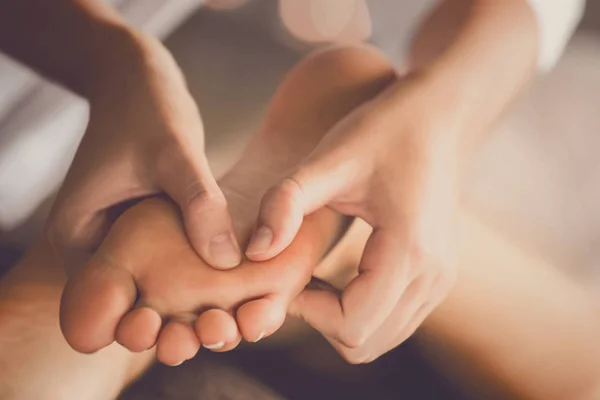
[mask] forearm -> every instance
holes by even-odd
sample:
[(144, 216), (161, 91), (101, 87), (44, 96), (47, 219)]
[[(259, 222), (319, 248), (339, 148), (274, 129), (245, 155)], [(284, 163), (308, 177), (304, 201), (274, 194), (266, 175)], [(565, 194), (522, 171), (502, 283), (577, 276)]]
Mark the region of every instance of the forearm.
[[(81, 393), (86, 393), (87, 398), (114, 398), (123, 387), (134, 379), (150, 364), (154, 352), (131, 354), (116, 344), (95, 355), (82, 355), (69, 348), (60, 331), (58, 323), (59, 302), (66, 279), (64, 271), (44, 237), (40, 238), (27, 253), (0, 281), (0, 386), (0, 399), (34, 399), (81, 398)], [(35, 385), (30, 384), (35, 376)]]
[(410, 55), (411, 69), (423, 75), (430, 94), (431, 109), (440, 112), (446, 131), (461, 136), (459, 141), (469, 146), (498, 118), (532, 76), (536, 68), (538, 49), (538, 29), (533, 11), (525, 0), (445, 0), (423, 21), (414, 39)]
[(49, 78), (62, 84), (79, 94), (87, 97), (94, 86), (102, 86), (110, 79), (114, 79), (115, 72), (124, 73), (136, 66), (148, 51), (150, 39), (128, 25), (116, 12), (103, 2), (95, 0), (8, 0), (0, 3), (0, 49)]
[(571, 281), (555, 267), (525, 253), (485, 226), (468, 212), (462, 211), (458, 220), (458, 251), (459, 279), (448, 297), (424, 323), (422, 332), (432, 356), (452, 373), (474, 386), (492, 384), (509, 398), (530, 399), (596, 399), (600, 389), (600, 347), (596, 338), (600, 335), (599, 311), (596, 299), (581, 286)]
[[(556, 268), (520, 250), (477, 219), (470, 210), (462, 209), (457, 218), (457, 237), (458, 241), (457, 262), (459, 272), (456, 284), (444, 302), (434, 310), (419, 329), (419, 341), (430, 360), (452, 378), (481, 398), (504, 399), (595, 399), (600, 390), (600, 347), (596, 338), (600, 335), (599, 310), (597, 300), (582, 287), (571, 281)], [(372, 229), (360, 220), (315, 272), (316, 276), (342, 290), (355, 276), (363, 248)]]

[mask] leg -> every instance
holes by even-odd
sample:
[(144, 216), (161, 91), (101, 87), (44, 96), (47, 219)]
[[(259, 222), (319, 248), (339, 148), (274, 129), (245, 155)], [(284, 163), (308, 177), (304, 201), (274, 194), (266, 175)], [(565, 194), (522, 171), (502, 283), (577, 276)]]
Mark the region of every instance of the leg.
[[(594, 399), (600, 392), (600, 346), (596, 338), (600, 336), (599, 306), (592, 295), (560, 273), (555, 267), (525, 253), (505, 240), (464, 209), (458, 219), (459, 256), (458, 261), (460, 268), (458, 282), (446, 300), (426, 319), (417, 336), (430, 360), (468, 389), (480, 394), (485, 398), (554, 399)], [(355, 274), (361, 252), (370, 230), (364, 223), (357, 223), (315, 273), (338, 287), (343, 287)]]
[[(462, 210), (459, 219), (459, 264), (461, 269), (457, 285), (446, 300), (427, 320), (420, 331), (423, 341), (432, 352), (444, 352), (445, 362), (439, 357), (431, 357), (454, 373), (458, 364), (464, 367), (458, 377), (473, 387), (479, 382), (481, 387), (513, 397), (531, 399), (592, 399), (600, 387), (600, 347), (596, 338), (600, 337), (599, 306), (590, 294), (561, 274), (554, 268), (519, 250), (484, 225), (467, 210)], [(352, 80), (375, 73), (387, 76), (379, 58), (364, 50), (360, 65), (349, 54), (338, 51), (331, 68), (324, 63), (305, 64), (306, 81), (290, 88), (291, 92), (304, 93), (312, 88), (335, 92), (338, 85), (352, 86)], [(354, 274), (368, 231), (364, 225), (357, 224), (319, 267), (316, 275), (342, 288)], [(282, 114), (276, 117), (292, 127), (302, 123), (308, 124), (299, 131), (311, 131), (310, 125), (317, 122), (296, 114), (293, 100), (280, 97)], [(330, 114), (338, 116), (336, 108), (318, 107), (322, 119)], [(340, 77), (345, 73), (350, 79), (344, 83)], [(302, 95), (297, 95), (296, 99), (303, 99)]]
[(137, 355), (133, 355), (115, 345), (93, 355), (78, 354), (67, 345), (59, 329), (58, 318), (59, 299), (65, 282), (64, 274), (61, 267), (54, 263), (50, 248), (46, 243), (40, 241), (0, 282), (0, 398), (9, 400), (18, 399), (107, 399), (114, 398), (122, 388), (138, 376), (152, 360), (152, 352)]
[(423, 342), (432, 349), (459, 355), (448, 359), (456, 360), (452, 366), (442, 363), (451, 371), (461, 371), (459, 377), (463, 382), (467, 376), (472, 385), (480, 378), (513, 398), (534, 399), (596, 399), (600, 394), (600, 306), (592, 295), (560, 272), (557, 268), (529, 255), (505, 240), (468, 213), (463, 213), (459, 229), (459, 241), (460, 279), (448, 298), (431, 316), (423, 326)]

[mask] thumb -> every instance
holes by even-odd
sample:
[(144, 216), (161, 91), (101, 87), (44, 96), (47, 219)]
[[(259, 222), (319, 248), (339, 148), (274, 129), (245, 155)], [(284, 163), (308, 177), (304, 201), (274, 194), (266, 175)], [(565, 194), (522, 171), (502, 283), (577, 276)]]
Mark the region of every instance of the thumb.
[(246, 256), (253, 261), (263, 261), (273, 258), (289, 246), (296, 235), (302, 223), (304, 216), (324, 206), (337, 197), (348, 185), (352, 180), (352, 173), (346, 163), (336, 163), (332, 157), (325, 157), (303, 165), (292, 175), (285, 178), (266, 192), (261, 202), (256, 227), (248, 245)]
[(134, 184), (127, 178), (130, 174), (124, 173), (124, 165), (115, 162), (108, 168), (100, 168), (98, 164), (84, 165), (78, 165), (74, 163), (58, 194), (46, 224), (46, 235), (53, 249), (60, 258), (69, 277), (89, 261), (90, 257), (100, 245), (106, 235), (115, 216), (114, 206), (130, 198), (149, 194), (149, 189)]
[(162, 188), (180, 207), (183, 217), (187, 234), (194, 249), (207, 263), (216, 268), (225, 269), (237, 266), (241, 261), (241, 253), (235, 235), (226, 200), (221, 190), (217, 184), (204, 156), (199, 162), (190, 163), (176, 156), (174, 162), (168, 162), (168, 168), (161, 170), (159, 176), (159, 183)]

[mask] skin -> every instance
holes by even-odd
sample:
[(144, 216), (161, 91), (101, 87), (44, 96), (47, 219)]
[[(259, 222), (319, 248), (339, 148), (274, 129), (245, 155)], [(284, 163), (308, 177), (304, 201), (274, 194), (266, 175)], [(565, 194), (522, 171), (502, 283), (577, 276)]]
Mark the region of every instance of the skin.
[[(443, 0), (420, 26), (412, 47), (409, 78), (399, 80), (337, 122), (301, 162), (274, 182), (263, 198), (258, 224), (245, 254), (252, 261), (264, 261), (277, 255), (292, 242), (305, 216), (325, 205), (339, 212), (366, 220), (374, 229), (362, 259), (361, 273), (339, 298), (326, 292), (314, 292), (302, 315), (311, 325), (345, 349), (360, 347), (401, 307), (403, 316), (397, 332), (420, 322), (427, 313), (416, 313), (423, 307), (430, 311), (446, 296), (456, 278), (455, 251), (452, 234), (457, 203), (460, 165), (475, 141), (500, 115), (532, 75), (536, 61), (537, 29), (534, 16), (525, 0)], [(111, 8), (91, 0), (62, 0), (51, 3), (40, 0), (10, 1), (0, 4), (0, 49), (87, 97), (91, 106), (90, 124), (48, 222), (48, 238), (70, 274), (76, 273), (100, 244), (111, 223), (107, 210), (117, 203), (164, 190), (180, 207), (187, 234), (197, 253), (210, 265), (227, 269), (240, 264), (241, 256), (225, 197), (213, 177), (204, 154), (202, 120), (175, 62), (160, 43), (127, 25)], [(328, 320), (339, 324), (335, 331), (326, 329)]]
[[(79, 352), (94, 352), (117, 340), (132, 351), (143, 351), (158, 343), (158, 358), (171, 366), (194, 356), (201, 344), (213, 350), (229, 350), (239, 343), (240, 337), (253, 342), (276, 331), (281, 325), (291, 302), (309, 282), (312, 271), (344, 226), (344, 218), (327, 209), (319, 210), (305, 221), (306, 234), (302, 235), (280, 256), (261, 263), (246, 262), (226, 273), (210, 268), (190, 251), (187, 240), (181, 231), (178, 214), (167, 201), (155, 199), (142, 202), (124, 213), (117, 221), (90, 262), (67, 282), (61, 304), (61, 327), (69, 344)], [(262, 194), (310, 151), (326, 131), (345, 114), (380, 91), (396, 77), (383, 56), (371, 50), (366, 53), (376, 61), (360, 62), (364, 49), (345, 49), (311, 57), (292, 71), (275, 95), (264, 125), (236, 165), (218, 182), (227, 198), (240, 243), (247, 241), (255, 220)], [(352, 63), (358, 66), (338, 78), (339, 84), (330, 89), (308, 84), (310, 79), (322, 80), (321, 65), (334, 69), (339, 62), (341, 66)], [(332, 111), (313, 119), (301, 117), (314, 108)], [(191, 323), (195, 325), (198, 340), (194, 340)], [(299, 87), (304, 88), (302, 97), (295, 96)], [(161, 329), (161, 320), (172, 320)], [(136, 307), (130, 312), (139, 291)], [(287, 109), (297, 110), (291, 116)], [(237, 324), (231, 317), (235, 313)], [(362, 74), (355, 78), (356, 71)]]
[[(595, 399), (599, 389), (600, 361), (598, 306), (593, 297), (549, 265), (511, 245), (462, 208), (457, 221), (459, 279), (445, 301), (428, 318), (420, 331), (420, 336), (432, 353), (431, 361), (483, 398), (564, 399)], [(58, 325), (58, 309), (60, 294), (66, 282), (64, 272), (52, 256), (49, 245), (43, 240), (0, 281), (0, 397), (4, 399), (112, 399), (151, 362), (152, 350), (134, 355), (114, 344), (92, 355), (79, 355), (65, 343)], [(279, 135), (292, 131), (297, 138), (302, 131), (310, 137), (324, 134), (328, 125), (334, 123), (359, 104), (371, 98), (390, 82), (390, 65), (375, 52), (365, 49), (339, 49), (315, 55), (299, 65), (289, 74), (271, 104), (259, 136), (270, 138), (251, 151), (262, 161), (273, 155), (275, 164), (283, 161), (287, 140), (278, 140)], [(363, 247), (370, 232), (368, 225), (355, 224), (313, 273), (340, 289), (355, 277)], [(367, 361), (393, 345), (397, 330), (379, 330), (378, 337), (364, 346), (340, 353), (350, 362)], [(163, 236), (160, 243), (168, 249), (180, 248), (189, 253), (191, 246), (183, 240), (181, 221), (170, 204), (166, 204), (166, 220), (178, 233)], [(149, 219), (133, 210), (127, 216), (134, 224), (147, 224)], [(161, 247), (134, 242), (135, 246), (162, 256)], [(318, 238), (320, 229), (306, 236)], [(123, 250), (122, 245), (114, 244), (114, 250)], [(298, 301), (292, 304), (291, 311), (295, 311)], [(301, 141), (291, 147), (298, 150)], [(253, 182), (244, 179), (249, 188)]]
[[(152, 199), (136, 205), (120, 217), (92, 259), (66, 286), (61, 303), (61, 328), (69, 344), (76, 350), (89, 353), (97, 351), (109, 345), (115, 340), (132, 351), (144, 351), (157, 344), (157, 355), (159, 360), (169, 365), (176, 365), (195, 356), (201, 344), (210, 349), (219, 351), (230, 350), (238, 344), (242, 337), (253, 342), (271, 334), (282, 326), (288, 306), (310, 280), (313, 268), (331, 243), (337, 225), (328, 223), (334, 217), (328, 209), (307, 221), (306, 228), (310, 238), (301, 233), (298, 241), (279, 257), (260, 265), (245, 262), (233, 271), (223, 272), (210, 267), (201, 260), (189, 245), (184, 233), (177, 210), (167, 201)], [(248, 210), (238, 203), (232, 205), (232, 210)], [(231, 317), (236, 314), (237, 326)]]
[[(254, 262), (269, 259), (282, 251), (296, 235), (304, 216), (325, 205), (345, 214), (361, 217), (375, 229), (361, 263), (361, 273), (339, 299), (326, 293), (315, 293), (312, 309), (303, 310), (303, 316), (325, 335), (324, 321), (339, 320), (340, 328), (333, 335), (345, 349), (360, 346), (383, 325), (398, 306), (404, 308), (404, 326), (414, 323), (415, 311), (425, 304), (435, 306), (447, 293), (455, 279), (454, 246), (451, 234), (456, 209), (459, 165), (473, 142), (498, 117), (529, 78), (535, 66), (537, 30), (533, 16), (525, 0), (445, 0), (421, 25), (412, 49), (410, 85), (404, 80), (355, 110), (336, 125), (303, 162), (265, 193), (257, 227), (245, 255)], [(160, 43), (127, 25), (113, 10), (99, 2), (88, 0), (13, 0), (0, 4), (0, 49), (89, 99), (91, 107), (90, 124), (48, 221), (48, 237), (69, 273), (75, 273), (97, 248), (111, 223), (107, 209), (125, 200), (164, 191), (180, 206), (187, 234), (197, 253), (210, 265), (225, 269), (239, 265), (241, 257), (225, 199), (205, 160), (201, 118), (175, 62)]]
[(391, 84), (375, 98), (357, 108), (332, 127), (315, 148), (294, 170), (269, 190), (263, 198), (256, 229), (246, 252), (248, 258), (256, 261), (267, 260), (278, 254), (292, 241), (304, 217), (325, 206), (344, 214), (359, 217), (373, 228), (361, 259), (359, 274), (338, 296), (325, 291), (308, 293), (301, 314), (311, 325), (334, 343), (340, 352), (362, 347), (385, 326), (393, 323), (399, 337), (406, 337), (403, 332), (420, 323), (445, 297), (455, 281), (457, 272), (454, 232), (459, 193), (460, 169), (478, 138), (498, 119), (531, 77), (535, 69), (537, 52), (537, 25), (532, 11), (525, 0), (447, 0), (440, 3), (420, 26), (413, 43), (408, 75)]
[(181, 207), (188, 235), (196, 250), (209, 264), (219, 268), (230, 268), (240, 263), (241, 253), (235, 238), (225, 199), (210, 170), (204, 152), (204, 132), (198, 108), (189, 93), (180, 70), (170, 54), (159, 41), (128, 25), (116, 12), (103, 2), (91, 0), (60, 0), (49, 2), (42, 0), (10, 0), (0, 3), (0, 50), (86, 98), (90, 104), (90, 121), (67, 177), (58, 195), (48, 223), (48, 237), (54, 248), (58, 250), (69, 273), (75, 272), (100, 243), (110, 224), (107, 208), (126, 200), (164, 191)]
[[(448, 366), (442, 362), (440, 368), (448, 368), (457, 379), (466, 381), (473, 391), (481, 391), (482, 396), (533, 399), (592, 399), (597, 392), (600, 373), (600, 348), (595, 342), (600, 326), (597, 322), (598, 305), (591, 296), (552, 267), (510, 245), (463, 209), (459, 209), (456, 230), (460, 276), (456, 285), (442, 305), (427, 318), (422, 331), (423, 341), (435, 356), (453, 354)], [(292, 72), (275, 97), (266, 124), (233, 170), (249, 171), (268, 187), (268, 173), (262, 178), (261, 171), (277, 171), (271, 179), (284, 172), (319, 135), (324, 133), (328, 124), (353, 108), (354, 102), (366, 101), (377, 92), (396, 80), (384, 58), (369, 48), (334, 50), (316, 55), (297, 67), (301, 74)], [(108, 242), (105, 251), (118, 259), (120, 249), (124, 248), (133, 261), (136, 247), (143, 249), (143, 254), (157, 255), (157, 269), (148, 268), (149, 262), (142, 257), (140, 265), (163, 280), (165, 276), (163, 257), (174, 261), (181, 253), (194, 256), (184, 237), (182, 227), (174, 223), (172, 231), (164, 227), (153, 229), (146, 222), (162, 217), (176, 223), (177, 216), (149, 204), (152, 217), (131, 215), (122, 228), (124, 236)], [(352, 282), (359, 270), (361, 253), (371, 232), (368, 224), (357, 221), (312, 274), (333, 285), (327, 292), (335, 296)], [(248, 272), (257, 278), (241, 277), (245, 290), (252, 290), (250, 283), (265, 279), (267, 287), (275, 282), (277, 288), (285, 291), (289, 280), (303, 281), (292, 290), (304, 285), (312, 268), (305, 266), (303, 279), (296, 276), (300, 264), (288, 268), (286, 258), (276, 258), (246, 270), (244, 265), (231, 271), (205, 275), (219, 286), (200, 286), (192, 292), (207, 291), (207, 302), (221, 301), (229, 286), (225, 277)], [(404, 325), (402, 307), (398, 307), (387, 322), (363, 345), (348, 349), (337, 347), (347, 361), (354, 363), (370, 362), (400, 344), (419, 327), (419, 323)], [(288, 251), (296, 251), (305, 255), (323, 239), (323, 234), (336, 235), (339, 230), (340, 218), (326, 209), (312, 214), (304, 223), (299, 235), (288, 249), (278, 257), (288, 256)], [(233, 315), (222, 313), (222, 318), (203, 320), (203, 314), (195, 321), (196, 333), (200, 338), (209, 331), (219, 332), (234, 324)], [(306, 289), (291, 302), (284, 302), (292, 315), (302, 317), (302, 310), (313, 306), (314, 294), (325, 290)], [(260, 310), (248, 318), (242, 307), (234, 314), (241, 331), (260, 320)], [(224, 187), (237, 181), (238, 196), (245, 197), (245, 188), (256, 186), (255, 182), (247, 175), (238, 180), (224, 177)], [(188, 277), (183, 271), (175, 274), (175, 281), (164, 287), (164, 300), (176, 299), (182, 291), (176, 281), (179, 276)], [(126, 239), (138, 235), (153, 232), (158, 236), (149, 239), (151, 244), (164, 243), (162, 249), (140, 245), (144, 240), (131, 242)], [(327, 117), (305, 122), (307, 107), (331, 111)], [(298, 137), (292, 131), (307, 129), (310, 133), (297, 143), (274, 140), (285, 136)], [(335, 338), (340, 321), (331, 320), (323, 323), (329, 333), (326, 337)], [(242, 225), (251, 227), (258, 204), (256, 200), (253, 211), (245, 209), (244, 214), (250, 217)], [(360, 96), (348, 99), (350, 90), (346, 83), (350, 81)], [(173, 332), (170, 337), (178, 344), (185, 342), (183, 335)], [(268, 152), (280, 155), (263, 164)], [(211, 269), (201, 272), (190, 268), (189, 273), (200, 274), (210, 274)], [(330, 82), (326, 93), (317, 82)], [(228, 290), (234, 296), (240, 296), (241, 289)], [(273, 265), (280, 273), (263, 271)], [(550, 352), (554, 361), (550, 363), (543, 361)], [(422, 308), (416, 314), (429, 314), (430, 309)], [(182, 279), (182, 283), (189, 287), (191, 279)], [(159, 336), (158, 349), (160, 358), (162, 340)], [(578, 340), (569, 340), (576, 331)], [(295, 113), (286, 113), (283, 109), (294, 109)], [(336, 339), (329, 339), (334, 346), (338, 346)], [(340, 73), (346, 65), (347, 75)], [(304, 96), (297, 96), (301, 87)], [(296, 253), (289, 260), (299, 259)], [(273, 295), (266, 289), (266, 297)]]

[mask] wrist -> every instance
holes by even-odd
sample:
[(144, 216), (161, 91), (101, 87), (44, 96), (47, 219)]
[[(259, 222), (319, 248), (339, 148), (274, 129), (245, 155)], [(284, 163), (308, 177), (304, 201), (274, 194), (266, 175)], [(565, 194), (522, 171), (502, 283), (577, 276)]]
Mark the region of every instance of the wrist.
[(106, 28), (104, 32), (92, 41), (95, 45), (94, 57), (86, 74), (86, 81), (83, 87), (83, 94), (92, 102), (105, 97), (109, 97), (114, 93), (118, 96), (122, 96), (124, 90), (135, 89), (136, 85), (146, 81), (150, 75), (166, 71), (170, 72), (169, 82), (172, 82), (173, 75), (171, 72), (175, 71), (178, 79), (183, 83), (183, 78), (174, 60), (162, 43), (154, 38), (125, 25), (114, 25)]
[(394, 148), (410, 146), (418, 153), (428, 152), (430, 148), (443, 142), (447, 145), (458, 150), (467, 130), (470, 129), (469, 124), (474, 121), (474, 117), (469, 121), (464, 117), (460, 108), (462, 105), (452, 87), (453, 82), (448, 82), (427, 70), (418, 70), (400, 78), (376, 99), (365, 110), (366, 126), (379, 126), (386, 130), (393, 133), (389, 148)]

